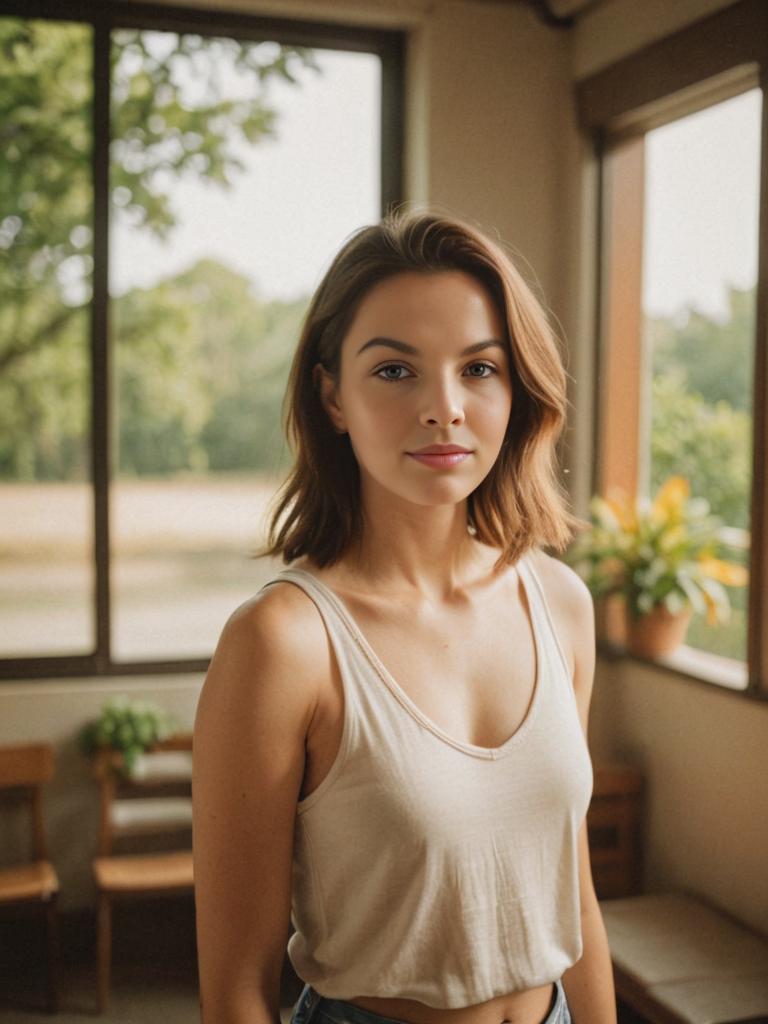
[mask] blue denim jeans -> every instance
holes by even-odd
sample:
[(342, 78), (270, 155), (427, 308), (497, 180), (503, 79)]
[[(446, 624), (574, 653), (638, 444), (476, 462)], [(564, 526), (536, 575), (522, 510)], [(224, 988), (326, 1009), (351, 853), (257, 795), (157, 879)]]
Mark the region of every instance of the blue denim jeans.
[[(291, 1013), (290, 1024), (354, 1024), (403, 1024), (395, 1019), (382, 1016), (356, 1006), (345, 1001), (323, 997), (309, 985), (305, 985), (303, 990)], [(552, 1006), (542, 1024), (573, 1024), (561, 980), (555, 982)]]

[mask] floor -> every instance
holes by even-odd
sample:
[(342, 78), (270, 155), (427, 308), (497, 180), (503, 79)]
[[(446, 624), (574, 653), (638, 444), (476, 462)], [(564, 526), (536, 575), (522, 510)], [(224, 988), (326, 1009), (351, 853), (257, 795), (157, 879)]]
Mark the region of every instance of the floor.
[[(61, 1003), (56, 1024), (95, 1024), (95, 1020), (107, 1024), (190, 1024), (200, 1019), (197, 991), (197, 977), (193, 906), (179, 901), (165, 903), (162, 915), (152, 915), (152, 927), (148, 929), (146, 915), (157, 908), (157, 904), (117, 907), (114, 924), (113, 972), (109, 1008), (102, 1017), (96, 1013), (96, 992), (94, 930), (91, 915), (62, 915), (60, 923), (62, 955)], [(0, 918), (0, 1021), (4, 1024), (41, 1024), (52, 1019), (45, 1009), (44, 935), (41, 918), (25, 913), (15, 916), (4, 913)], [(287, 1024), (302, 985), (286, 961), (281, 988), (281, 1024)], [(646, 1024), (641, 1018), (620, 1006), (618, 1024)]]

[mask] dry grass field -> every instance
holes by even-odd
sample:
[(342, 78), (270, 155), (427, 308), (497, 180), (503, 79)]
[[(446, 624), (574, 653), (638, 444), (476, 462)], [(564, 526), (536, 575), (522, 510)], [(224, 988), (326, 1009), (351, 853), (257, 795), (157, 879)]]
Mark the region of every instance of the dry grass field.
[[(208, 656), (227, 616), (240, 602), (250, 596), (280, 565), (251, 557), (263, 539), (268, 504), (280, 483), (276, 478), (254, 476), (195, 479), (116, 481), (111, 492), (113, 655), (122, 660)], [(83, 653), (93, 646), (92, 500), (87, 484), (0, 484), (0, 656)]]

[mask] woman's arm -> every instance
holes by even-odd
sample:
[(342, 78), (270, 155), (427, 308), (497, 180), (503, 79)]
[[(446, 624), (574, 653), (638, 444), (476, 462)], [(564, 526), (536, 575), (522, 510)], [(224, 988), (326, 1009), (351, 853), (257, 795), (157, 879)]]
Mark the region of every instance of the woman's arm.
[(582, 934), (583, 948), (582, 956), (563, 976), (563, 985), (574, 1024), (616, 1024), (617, 1014), (612, 965), (605, 928), (592, 881), (588, 847), (586, 821), (579, 832), (579, 866)]
[(320, 624), (317, 615), (297, 589), (287, 584), (269, 589), (234, 613), (224, 629), (201, 692), (194, 728), (193, 783), (193, 843), (201, 1015), (203, 1024), (279, 1024), (279, 988), (289, 929), (294, 818), (304, 770), (305, 740), (316, 702), (317, 657), (313, 668), (306, 626), (307, 615), (315, 617), (308, 634)]
[[(563, 975), (563, 985), (574, 1024), (616, 1024), (617, 1016), (612, 964), (606, 933), (592, 878), (586, 820), (579, 830), (579, 880), (583, 950), (581, 958)], [(558, 605), (563, 621), (567, 626), (574, 656), (573, 684), (582, 728), (586, 739), (596, 657), (595, 644), (594, 606), (590, 592), (576, 572), (561, 561), (550, 568), (558, 576), (559, 584), (554, 592), (559, 595)]]

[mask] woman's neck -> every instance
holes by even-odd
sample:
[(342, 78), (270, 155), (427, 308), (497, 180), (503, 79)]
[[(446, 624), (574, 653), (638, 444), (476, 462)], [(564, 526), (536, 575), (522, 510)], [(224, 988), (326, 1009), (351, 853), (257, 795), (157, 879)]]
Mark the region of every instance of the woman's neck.
[(480, 577), (487, 577), (499, 553), (476, 539), (467, 528), (467, 502), (453, 506), (407, 506), (364, 508), (364, 531), (359, 543), (343, 559), (345, 574), (368, 586), (390, 591), (416, 591), (426, 597), (445, 599), (460, 590), (464, 590)]

